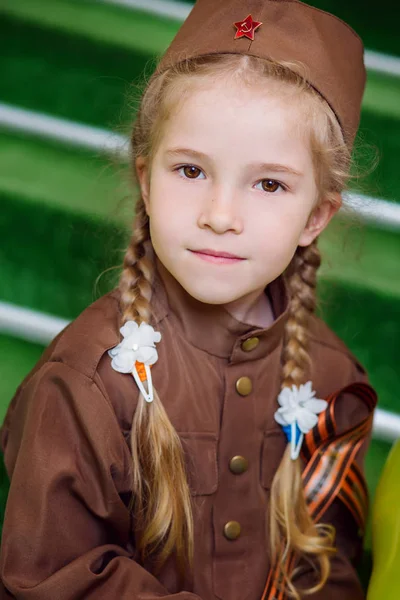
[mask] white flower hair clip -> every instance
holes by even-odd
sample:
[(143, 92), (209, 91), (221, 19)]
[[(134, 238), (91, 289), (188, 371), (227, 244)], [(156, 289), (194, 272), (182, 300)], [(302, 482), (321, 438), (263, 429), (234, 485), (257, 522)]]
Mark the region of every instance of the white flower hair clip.
[[(139, 325), (134, 321), (128, 321), (121, 327), (120, 332), (124, 338), (118, 345), (108, 351), (108, 353), (112, 359), (111, 364), (112, 368), (121, 373), (131, 373), (144, 397), (147, 402), (152, 402), (154, 398), (152, 380), (150, 369), (153, 364), (158, 360), (158, 354), (155, 346), (161, 339), (161, 333), (155, 331), (152, 326), (144, 322)], [(148, 391), (143, 384), (146, 380), (148, 385)]]
[(291, 445), (291, 459), (297, 459), (299, 455), (304, 436), (309, 431), (317, 424), (318, 419), (317, 415), (326, 409), (328, 405), (327, 401), (315, 398), (315, 391), (312, 390), (312, 382), (310, 381), (298, 387), (293, 384), (292, 388), (287, 387), (283, 388), (278, 397), (279, 408), (274, 415), (275, 420), (281, 425)]

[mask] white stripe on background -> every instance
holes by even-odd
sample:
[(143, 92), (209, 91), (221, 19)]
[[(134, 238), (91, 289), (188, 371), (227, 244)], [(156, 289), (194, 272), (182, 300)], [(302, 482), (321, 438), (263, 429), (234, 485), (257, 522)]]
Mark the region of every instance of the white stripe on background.
[[(69, 321), (43, 313), (38, 312), (6, 303), (0, 301), (0, 332), (11, 335), (18, 338), (47, 346), (57, 334), (61, 331), (68, 325)], [(375, 411), (373, 429), (374, 437), (392, 442), (400, 437), (400, 416), (390, 412), (378, 409)]]
[[(127, 156), (129, 142), (127, 138), (110, 131), (84, 125), (7, 105), (0, 103), (0, 127), (13, 131), (19, 131), (36, 135), (45, 139), (50, 139), (98, 152), (117, 153), (122, 157)], [(395, 229), (400, 229), (400, 204), (350, 193), (344, 195), (344, 202), (352, 208), (358, 217), (364, 221), (388, 228)]]
[(387, 74), (394, 76), (400, 77), (400, 58), (398, 57), (380, 53), (370, 50), (365, 50), (365, 62), (366, 68), (370, 70)]
[(49, 139), (85, 148), (99, 152), (108, 152), (123, 151), (128, 142), (126, 138), (111, 131), (85, 125), (39, 113), (0, 103), (0, 127), (12, 131), (16, 131), (26, 134), (34, 134), (46, 139)]
[(343, 194), (343, 198), (344, 204), (351, 208), (362, 221), (386, 228), (391, 229), (400, 229), (400, 204), (355, 193), (348, 192)]
[(376, 409), (374, 414), (373, 429), (373, 434), (375, 438), (381, 439), (389, 442), (393, 442), (400, 437), (400, 415), (380, 409)]
[(167, 0), (97, 0), (97, 2), (102, 3), (115, 5), (131, 9), (139, 9), (149, 13), (181, 21), (185, 20), (194, 5), (183, 2), (176, 1), (172, 2)]
[(8, 303), (0, 302), (0, 331), (25, 340), (40, 344), (47, 345), (69, 322), (69, 321), (43, 313), (20, 307)]
[[(147, 12), (153, 14), (182, 21), (186, 19), (194, 5), (183, 2), (166, 0), (97, 0), (97, 2), (116, 5), (130, 9), (139, 9)], [(365, 50), (365, 64), (367, 69), (378, 72), (400, 77), (400, 57), (393, 56), (381, 53), (371, 50)]]

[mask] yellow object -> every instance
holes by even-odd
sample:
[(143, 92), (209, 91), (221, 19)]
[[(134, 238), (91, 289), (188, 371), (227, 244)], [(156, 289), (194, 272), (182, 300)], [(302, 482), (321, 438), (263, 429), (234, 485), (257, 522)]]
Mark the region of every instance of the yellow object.
[(228, 540), (233, 541), (237, 539), (240, 535), (241, 531), (241, 524), (236, 521), (230, 521), (224, 525), (224, 535)]
[(238, 455), (233, 457), (230, 461), (229, 466), (231, 472), (235, 474), (241, 474), (248, 470), (248, 460), (242, 456)]
[(258, 337), (251, 337), (242, 342), (241, 347), (243, 351), (248, 352), (252, 351), (254, 349), (258, 346), (260, 341)]
[(250, 394), (252, 390), (252, 383), (250, 378), (246, 376), (243, 376), (238, 379), (236, 383), (236, 389), (238, 393), (242, 396), (246, 396)]
[(398, 440), (391, 449), (377, 488), (372, 514), (372, 520), (373, 570), (368, 589), (367, 600), (400, 600), (400, 440)]

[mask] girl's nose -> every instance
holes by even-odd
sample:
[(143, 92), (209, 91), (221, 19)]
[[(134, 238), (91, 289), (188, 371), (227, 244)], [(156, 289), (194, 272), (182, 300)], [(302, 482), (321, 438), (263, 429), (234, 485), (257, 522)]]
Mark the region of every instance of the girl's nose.
[(232, 193), (220, 191), (219, 193), (214, 189), (211, 197), (204, 204), (198, 219), (198, 225), (202, 228), (210, 228), (215, 232), (221, 234), (230, 231), (240, 234), (243, 229), (243, 221), (241, 217), (238, 213), (236, 204)]

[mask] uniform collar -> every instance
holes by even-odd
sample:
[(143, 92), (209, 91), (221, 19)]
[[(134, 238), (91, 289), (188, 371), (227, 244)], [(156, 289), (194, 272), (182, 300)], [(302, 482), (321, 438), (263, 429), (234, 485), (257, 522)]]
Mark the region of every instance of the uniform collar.
[[(153, 295), (152, 300), (153, 312), (156, 322), (166, 317), (170, 320), (177, 333), (182, 335), (190, 344), (212, 355), (228, 359), (231, 364), (261, 358), (272, 352), (279, 344), (283, 337), (285, 324), (288, 318), (288, 291), (282, 275), (265, 287), (265, 293), (269, 294), (275, 319), (271, 326), (264, 328), (239, 321), (234, 317), (221, 305), (214, 305), (203, 303), (192, 297), (169, 272), (159, 260), (148, 243), (146, 253), (151, 254), (151, 258), (155, 267)], [(260, 341), (255, 348), (246, 351), (242, 346), (243, 342), (250, 338), (256, 338)]]

